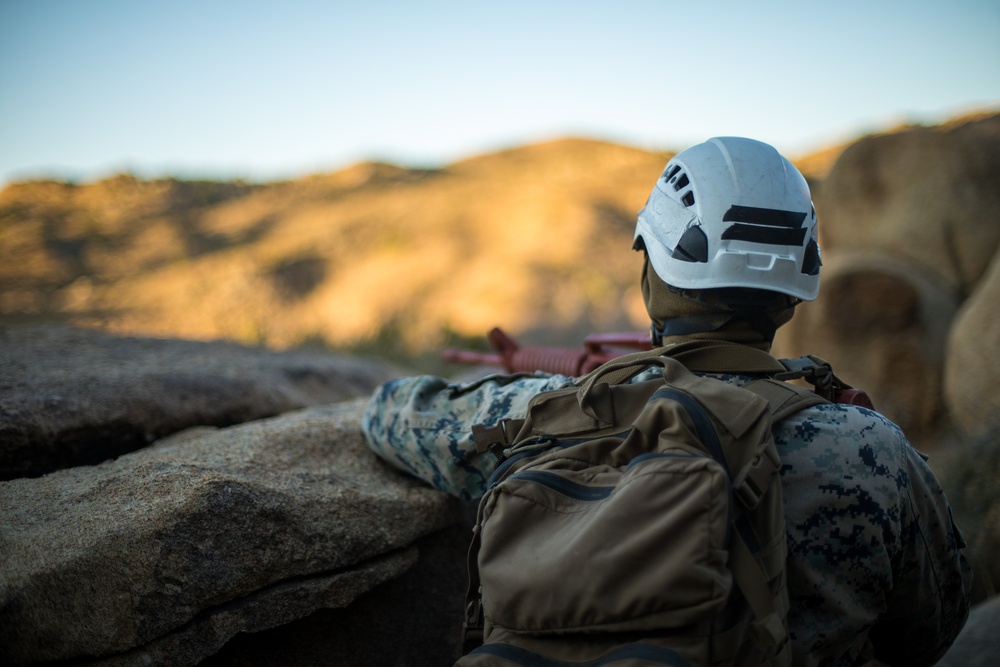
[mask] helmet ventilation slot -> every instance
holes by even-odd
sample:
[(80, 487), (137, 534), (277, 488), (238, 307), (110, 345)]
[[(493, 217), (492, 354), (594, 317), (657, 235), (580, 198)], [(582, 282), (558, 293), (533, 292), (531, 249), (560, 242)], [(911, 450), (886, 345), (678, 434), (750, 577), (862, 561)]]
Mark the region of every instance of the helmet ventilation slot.
[[(671, 184), (675, 192), (679, 192), (690, 185), (690, 181), (686, 173), (682, 172), (680, 165), (674, 165), (666, 170), (663, 176), (663, 180)], [(693, 206), (695, 202), (694, 193), (690, 191), (685, 193), (681, 197), (681, 202), (687, 207)]]
[(703, 229), (699, 226), (692, 226), (685, 231), (672, 253), (672, 257), (681, 261), (689, 262), (704, 263), (708, 261), (708, 239)]

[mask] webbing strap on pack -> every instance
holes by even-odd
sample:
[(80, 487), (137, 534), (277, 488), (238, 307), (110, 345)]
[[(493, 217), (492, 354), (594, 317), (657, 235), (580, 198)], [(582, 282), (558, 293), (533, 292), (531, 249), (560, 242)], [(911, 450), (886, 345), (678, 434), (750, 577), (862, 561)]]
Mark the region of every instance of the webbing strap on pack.
[(617, 384), (624, 383), (643, 369), (657, 365), (656, 358), (663, 356), (671, 357), (681, 362), (688, 370), (698, 373), (718, 373), (763, 374), (780, 381), (803, 379), (813, 386), (816, 394), (831, 402), (851, 404), (874, 409), (871, 399), (865, 392), (853, 387), (834, 374), (830, 363), (814, 355), (777, 359), (764, 350), (741, 344), (724, 341), (688, 341), (651, 350), (638, 352), (618, 357), (579, 379), (576, 386), (592, 386), (598, 383)]
[(467, 557), (468, 585), (465, 604), (462, 634), (463, 654), (467, 654), (475, 648), (483, 644), (484, 636), (485, 619), (482, 604), (482, 591), (478, 565), (478, 557), (481, 545), (481, 518), (482, 508), (479, 507), (477, 519)]
[(788, 637), (786, 628), (781, 615), (775, 607), (773, 595), (766, 582), (764, 574), (742, 536), (736, 530), (731, 545), (732, 551), (730, 564), (734, 578), (752, 611), (755, 620), (751, 627), (751, 634), (754, 641), (760, 648), (767, 650), (776, 650), (784, 644)]
[(752, 392), (768, 401), (770, 411), (774, 422), (779, 421), (792, 414), (809, 406), (828, 402), (828, 400), (804, 387), (801, 387), (777, 380), (766, 378), (753, 381), (742, 386), (747, 390)]
[(754, 509), (763, 497), (771, 481), (772, 474), (779, 469), (781, 463), (774, 448), (765, 448), (763, 455), (751, 461), (735, 474), (732, 483), (733, 492), (748, 511)]

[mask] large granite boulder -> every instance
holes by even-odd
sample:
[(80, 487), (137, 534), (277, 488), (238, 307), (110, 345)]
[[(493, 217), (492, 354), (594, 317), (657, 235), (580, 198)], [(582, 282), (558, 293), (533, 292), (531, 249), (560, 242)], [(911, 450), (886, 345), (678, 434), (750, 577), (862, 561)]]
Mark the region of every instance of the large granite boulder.
[(300, 408), (325, 404), (369, 394), (375, 386), (395, 374), (384, 364), (311, 351), (274, 351), (229, 343), (115, 336), (95, 330), (51, 325), (0, 327), (0, 480), (39, 475), (61, 468), (97, 463), (145, 446), (156, 439), (195, 425), (228, 426)]
[(996, 187), (1000, 173), (1000, 115), (970, 118), (934, 128), (916, 127), (907, 130), (862, 138), (846, 148), (816, 192), (816, 205), (820, 216), (821, 244), (830, 255), (859, 250), (880, 252), (898, 257), (935, 274), (963, 298), (971, 293), (987, 268), (1000, 242), (1000, 188)]
[(1000, 435), (1000, 252), (998, 252), (988, 272), (972, 295), (963, 305), (957, 316), (948, 340), (944, 378), (945, 400), (955, 423), (967, 437), (979, 438), (991, 433)]
[(57, 661), (102, 665), (197, 664), (237, 634), (276, 627), (324, 608), (342, 608), (380, 583), (402, 575), (419, 558), (414, 543), (456, 524), (463, 516), (455, 500), (391, 470), (368, 450), (359, 431), (363, 399), (338, 405), (319, 407), (223, 429), (195, 428), (109, 462), (53, 472), (43, 477), (0, 482), (0, 643), (6, 663), (23, 664)]

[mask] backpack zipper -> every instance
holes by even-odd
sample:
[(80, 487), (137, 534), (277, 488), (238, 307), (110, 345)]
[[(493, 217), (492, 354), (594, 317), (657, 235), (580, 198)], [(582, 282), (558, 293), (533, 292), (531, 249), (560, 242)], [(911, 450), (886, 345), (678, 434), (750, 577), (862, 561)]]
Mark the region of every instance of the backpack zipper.
[(690, 663), (674, 651), (668, 648), (642, 643), (635, 643), (617, 648), (594, 660), (585, 662), (568, 662), (542, 656), (530, 650), (504, 643), (483, 644), (474, 650), (470, 654), (489, 654), (519, 665), (535, 667), (595, 667), (610, 666), (622, 660), (639, 660), (646, 663), (669, 665), (673, 667), (690, 667)]

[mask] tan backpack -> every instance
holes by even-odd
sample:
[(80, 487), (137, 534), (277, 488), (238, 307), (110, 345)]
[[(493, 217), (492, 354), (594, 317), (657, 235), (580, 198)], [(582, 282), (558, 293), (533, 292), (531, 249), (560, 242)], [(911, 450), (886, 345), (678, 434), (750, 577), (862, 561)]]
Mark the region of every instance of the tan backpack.
[[(786, 619), (788, 599), (785, 581), (786, 538), (778, 471), (780, 463), (771, 432), (772, 423), (808, 406), (828, 401), (810, 390), (773, 379), (759, 379), (742, 387), (696, 375), (689, 370), (773, 373), (788, 369), (769, 355), (740, 345), (695, 343), (628, 355), (603, 365), (570, 388), (542, 393), (531, 401), (526, 419), (473, 429), (479, 449), (495, 452), (499, 464), (481, 501), (469, 560), (470, 582), (465, 626), (466, 654), (457, 665), (789, 665), (791, 656)], [(662, 378), (628, 384), (639, 371), (659, 365)]]

